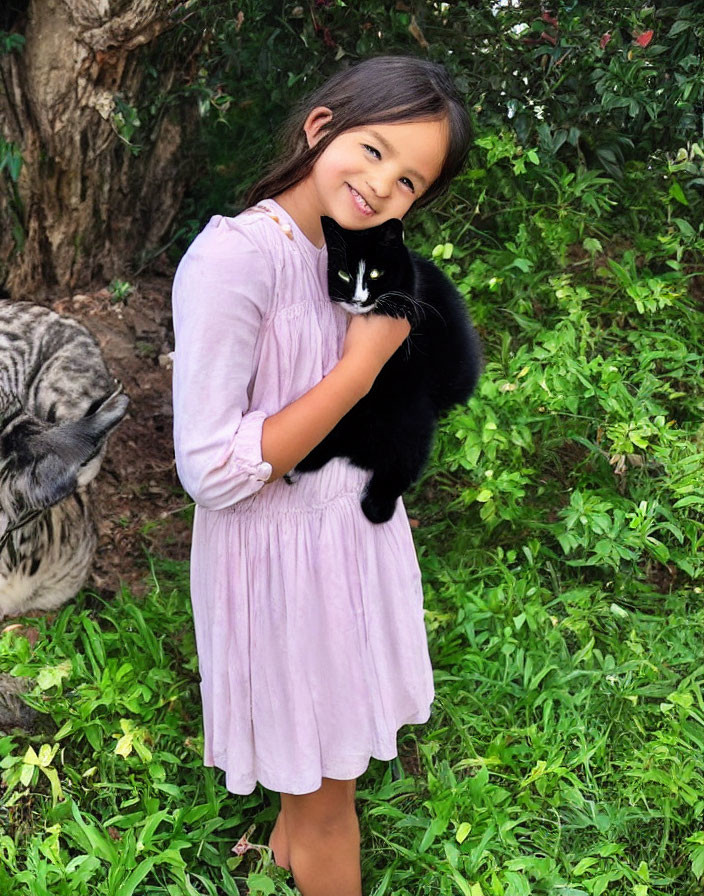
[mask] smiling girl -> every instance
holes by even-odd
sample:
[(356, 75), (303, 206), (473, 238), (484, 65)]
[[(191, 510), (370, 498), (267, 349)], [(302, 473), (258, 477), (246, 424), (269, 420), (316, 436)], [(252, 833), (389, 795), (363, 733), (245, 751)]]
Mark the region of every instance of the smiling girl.
[(408, 57), (377, 57), (338, 73), (310, 96), (288, 121), (282, 158), (248, 194), (249, 208), (235, 219), (215, 215), (192, 244), (178, 267), (173, 290), (176, 343), (174, 374), (175, 451), (180, 479), (196, 503), (192, 551), (191, 586), (204, 718), (204, 764), (224, 769), (226, 786), (234, 794), (249, 794), (258, 783), (281, 794), (281, 809), (269, 841), (278, 864), (291, 869), (302, 896), (361, 896), (360, 839), (354, 799), (356, 782), (373, 756), (386, 761), (396, 756), (399, 726), (427, 721), (434, 692), (423, 617), (421, 580), (408, 521), (401, 500), (389, 522), (374, 526), (362, 513), (359, 498), (368, 474), (339, 457), (290, 486), (282, 479), (370, 389), (380, 370), (409, 334), (408, 322), (379, 315), (349, 316), (327, 297), (326, 254), (320, 219), (325, 214), (348, 229), (365, 229), (403, 215), (440, 195), (463, 164), (469, 141), (468, 117), (443, 67)]

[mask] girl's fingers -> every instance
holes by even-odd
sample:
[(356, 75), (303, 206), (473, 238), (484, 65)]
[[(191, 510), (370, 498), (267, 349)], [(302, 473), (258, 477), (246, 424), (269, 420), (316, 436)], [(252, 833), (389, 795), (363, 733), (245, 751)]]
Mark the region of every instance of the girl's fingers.
[(361, 360), (367, 359), (370, 364), (382, 366), (405, 340), (410, 332), (410, 325), (405, 318), (394, 318), (384, 315), (367, 314), (353, 316), (348, 327), (343, 350), (343, 355), (351, 354), (358, 355)]

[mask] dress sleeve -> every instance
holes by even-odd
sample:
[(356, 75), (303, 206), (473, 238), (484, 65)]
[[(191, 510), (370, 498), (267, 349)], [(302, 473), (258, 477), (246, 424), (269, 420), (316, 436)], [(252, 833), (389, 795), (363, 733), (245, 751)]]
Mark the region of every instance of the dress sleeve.
[(263, 318), (272, 296), (274, 276), (270, 261), (248, 235), (222, 220), (213, 219), (190, 247), (177, 269), (173, 289), (173, 313), (175, 338), (173, 390), (174, 412), (174, 443), (178, 475), (186, 491), (201, 506), (218, 511), (256, 493), (271, 475), (272, 466), (261, 458), (262, 425), (267, 415), (261, 411), (250, 411), (248, 389), (255, 372), (255, 353)]

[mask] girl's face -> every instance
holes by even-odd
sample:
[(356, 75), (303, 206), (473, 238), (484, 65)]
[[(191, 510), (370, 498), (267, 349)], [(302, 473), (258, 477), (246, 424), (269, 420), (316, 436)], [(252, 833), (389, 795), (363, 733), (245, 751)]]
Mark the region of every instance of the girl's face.
[[(307, 181), (309, 200), (317, 206), (320, 215), (328, 215), (346, 229), (364, 229), (378, 225), (392, 218), (402, 218), (414, 203), (430, 186), (440, 173), (448, 148), (448, 125), (443, 119), (377, 124), (345, 132), (336, 137), (317, 159)], [(319, 138), (321, 129), (330, 119), (329, 109), (311, 112), (305, 127), (309, 145), (313, 145)]]

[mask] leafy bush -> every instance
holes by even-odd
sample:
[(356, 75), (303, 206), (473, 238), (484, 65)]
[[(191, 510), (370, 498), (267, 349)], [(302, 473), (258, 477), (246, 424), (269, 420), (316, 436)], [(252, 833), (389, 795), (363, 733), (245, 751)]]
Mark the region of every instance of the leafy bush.
[(539, 150), (543, 168), (559, 160), (573, 171), (584, 164), (601, 168), (612, 177), (621, 177), (627, 162), (645, 162), (654, 154), (690, 153), (693, 166), (684, 183), (702, 185), (702, 158), (691, 146), (702, 139), (704, 6), (701, 0), (683, 5), (658, 4), (635, 8), (605, 3), (560, 2), (552, 14), (532, 0), (478, 4), (426, 2), (410, 4), (319, 0), (309, 5), (288, 2), (278, 7), (259, 1), (201, 0), (184, 20), (183, 28), (203, 35), (198, 75), (182, 88), (197, 97), (204, 123), (199, 152), (210, 162), (194, 193), (189, 212), (200, 219), (210, 212), (239, 209), (244, 188), (260, 174), (263, 162), (273, 157), (278, 127), (295, 102), (340, 66), (378, 53), (411, 53), (439, 61), (448, 66), (474, 115), (478, 132)]

